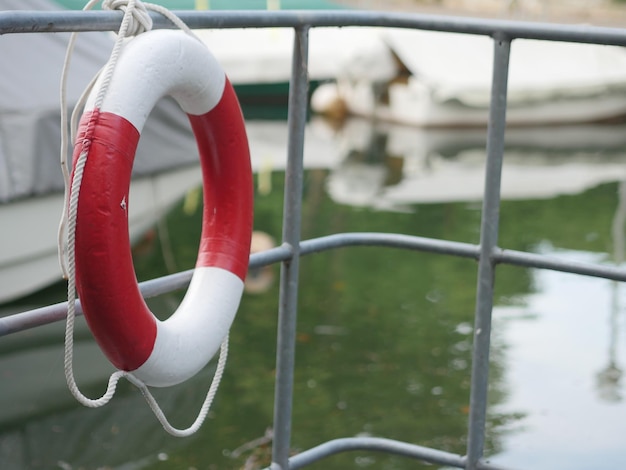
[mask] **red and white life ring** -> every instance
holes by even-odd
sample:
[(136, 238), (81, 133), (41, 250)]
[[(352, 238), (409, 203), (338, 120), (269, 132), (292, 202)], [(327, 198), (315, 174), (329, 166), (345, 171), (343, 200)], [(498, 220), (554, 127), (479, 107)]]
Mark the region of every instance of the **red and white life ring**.
[[(95, 92), (89, 98), (81, 122), (73, 156), (75, 166), (85, 138), (91, 143), (79, 194), (75, 241), (77, 287), (83, 311), (91, 330), (104, 353), (118, 369), (129, 371), (149, 386), (168, 386), (182, 382), (200, 370), (218, 350), (231, 325), (240, 302), (249, 260), (253, 208), (252, 177), (248, 144), (242, 115), (235, 93), (223, 70), (204, 45), (194, 38), (180, 31), (154, 30), (142, 34), (127, 44), (119, 58), (101, 109), (94, 110)], [(195, 270), (188, 290), (180, 306), (170, 318), (161, 322), (150, 312), (139, 291), (133, 266), (129, 242), (127, 208), (132, 165), (141, 131), (150, 112), (160, 97), (171, 95), (188, 115), (198, 145), (203, 175), (204, 203), (201, 241)]]

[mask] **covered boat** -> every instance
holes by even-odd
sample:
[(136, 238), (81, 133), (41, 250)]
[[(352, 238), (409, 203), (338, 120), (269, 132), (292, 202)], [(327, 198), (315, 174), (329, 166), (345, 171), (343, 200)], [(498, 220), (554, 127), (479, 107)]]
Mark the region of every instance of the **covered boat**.
[[(334, 83), (319, 89), (313, 97), (312, 108), (322, 113), (338, 109), (345, 109), (351, 114), (418, 126), (487, 126), (492, 72), (493, 41), (488, 37), (424, 31), (392, 29), (383, 31), (374, 29), (370, 33), (378, 39), (374, 48), (370, 43), (344, 63)], [(626, 53), (621, 47), (516, 39), (511, 47), (508, 93), (507, 124), (514, 125), (563, 124), (596, 122), (610, 120), (626, 115)]]

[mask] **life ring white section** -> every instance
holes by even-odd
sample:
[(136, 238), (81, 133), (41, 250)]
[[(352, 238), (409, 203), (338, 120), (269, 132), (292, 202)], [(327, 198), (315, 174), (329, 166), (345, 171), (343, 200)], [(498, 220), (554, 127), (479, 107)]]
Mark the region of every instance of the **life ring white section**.
[(180, 383), (201, 370), (206, 364), (206, 358), (211, 357), (216, 353), (230, 328), (238, 308), (243, 291), (244, 283), (239, 277), (224, 269), (213, 267), (196, 267), (191, 282), (182, 302), (174, 314), (166, 320), (157, 322), (157, 335), (153, 350), (147, 361), (131, 373), (144, 382), (157, 387), (164, 387)]
[[(217, 105), (222, 97), (226, 80), (226, 76), (221, 66), (202, 42), (184, 32), (167, 30), (153, 30), (138, 36), (123, 48), (108, 87), (108, 91), (100, 108), (100, 112), (109, 112), (123, 117), (133, 124), (140, 133), (150, 113), (159, 99), (167, 95), (172, 96), (187, 114), (200, 115), (207, 113)], [(91, 93), (85, 105), (86, 110), (94, 109), (97, 93)], [(102, 73), (96, 82), (94, 90), (99, 90), (105, 77)], [(142, 84), (137, 87), (137, 77), (142, 77)]]

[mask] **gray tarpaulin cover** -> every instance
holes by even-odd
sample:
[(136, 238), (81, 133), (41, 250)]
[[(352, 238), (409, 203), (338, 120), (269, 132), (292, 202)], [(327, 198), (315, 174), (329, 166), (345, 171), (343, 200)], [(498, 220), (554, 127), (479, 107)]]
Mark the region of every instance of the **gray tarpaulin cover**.
[[(0, 36), (0, 59), (2, 66), (0, 77), (0, 203), (19, 198), (61, 190), (63, 185), (59, 161), (61, 135), (60, 128), (60, 80), (66, 48), (70, 35), (63, 33), (30, 33), (26, 34), (7, 34)], [(154, 109), (142, 133), (133, 170), (135, 175), (151, 173), (198, 161), (196, 146), (186, 116), (171, 99), (163, 99)], [(80, 33), (72, 59), (68, 87), (68, 106), (71, 110), (89, 81), (106, 62), (112, 49), (114, 39), (111, 33)], [(2, 0), (0, 10), (48, 10), (61, 9), (56, 4), (47, 0)]]

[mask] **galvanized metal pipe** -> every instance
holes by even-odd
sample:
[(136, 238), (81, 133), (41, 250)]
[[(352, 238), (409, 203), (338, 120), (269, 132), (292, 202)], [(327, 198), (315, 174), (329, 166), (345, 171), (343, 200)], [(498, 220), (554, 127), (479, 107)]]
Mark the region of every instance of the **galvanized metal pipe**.
[(504, 148), (509, 60), (511, 41), (506, 36), (499, 34), (494, 39), (493, 71), (490, 109), (487, 136), (487, 154), (484, 195), (482, 211), (480, 249), (474, 329), (470, 406), (466, 470), (477, 470), (484, 448), (488, 391), (489, 361), (491, 324), (496, 263), (494, 257), (498, 242), (501, 178)]
[[(479, 246), (467, 243), (390, 233), (361, 232), (357, 233), (340, 233), (302, 241), (299, 248), (301, 256), (344, 247), (359, 246), (397, 248), (449, 255), (479, 260), (480, 254)], [(493, 259), (497, 263), (533, 268), (537, 268), (622, 281), (626, 281), (626, 270), (618, 267), (560, 259), (551, 256), (497, 248), (493, 254)], [(68, 305), (64, 302), (15, 314), (0, 318), (0, 337), (65, 319)], [(140, 290), (144, 298), (149, 298), (179, 289), (186, 288), (194, 271), (188, 270), (139, 283)], [(266, 251), (252, 254), (250, 258), (250, 268), (258, 268), (291, 259), (292, 250), (286, 246), (280, 246)], [(77, 315), (82, 315), (79, 301), (77, 307)]]
[(291, 250), (291, 257), (281, 263), (277, 342), (276, 377), (274, 408), (274, 435), (272, 451), (272, 470), (286, 470), (289, 466), (293, 393), (293, 383), (295, 363), (295, 348), (300, 248), (302, 195), (303, 189), (303, 165), (304, 137), (308, 106), (308, 26), (295, 29), (289, 98), (288, 133), (288, 158), (285, 176), (283, 227), (283, 245)]
[(417, 445), (384, 438), (366, 437), (354, 437), (352, 438), (342, 438), (331, 440), (293, 456), (290, 460), (290, 469), (302, 468), (322, 459), (338, 453), (361, 450), (370, 452), (379, 451), (415, 459), (434, 464), (459, 468), (463, 467), (465, 459), (458, 455)]
[[(290, 27), (299, 28), (329, 26), (368, 26), (410, 28), (492, 36), (502, 34), (510, 38), (526, 38), (626, 46), (626, 29), (583, 25), (571, 25), (462, 17), (443, 15), (432, 15), (377, 11), (332, 10), (328, 11), (200, 11), (180, 10), (174, 12), (192, 28), (241, 28)], [(94, 31), (117, 31), (121, 22), (122, 13), (118, 11), (5, 11), (0, 13), (0, 34), (15, 33)], [(155, 28), (174, 28), (166, 18), (151, 12)]]
[[(434, 464), (462, 468), (466, 459), (458, 455), (443, 451), (390, 439), (370, 437), (337, 438), (304, 451), (290, 458), (290, 469), (302, 468), (332, 455), (345, 452), (358, 450), (383, 452), (415, 459)], [(486, 463), (479, 464), (479, 470), (505, 470), (505, 468)]]

